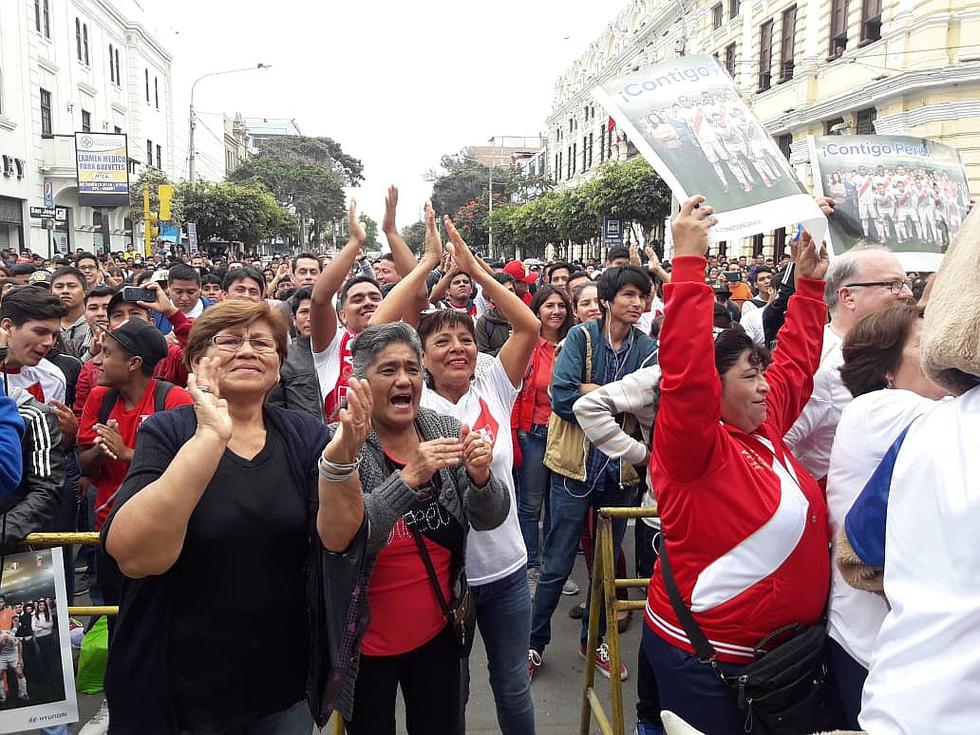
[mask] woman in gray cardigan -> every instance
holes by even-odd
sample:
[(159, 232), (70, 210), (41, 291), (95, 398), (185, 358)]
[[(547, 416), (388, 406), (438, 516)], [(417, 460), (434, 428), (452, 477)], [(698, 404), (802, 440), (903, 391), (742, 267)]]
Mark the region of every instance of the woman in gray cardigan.
[(488, 531), (506, 520), (510, 502), (506, 487), (490, 474), (491, 448), (477, 432), (449, 417), (419, 407), (423, 378), (421, 345), (414, 330), (401, 322), (368, 328), (357, 337), (352, 348), (354, 378), (319, 470), (334, 492), (321, 492), (318, 529), (328, 551), (327, 567), (354, 558), (367, 587), (355, 586), (345, 634), (331, 660), (340, 664), (331, 678), (337, 694), (336, 708), (344, 715), (350, 735), (395, 733), (395, 689), (402, 687), (408, 733), (457, 733), (460, 702), (459, 661), (470, 635), (461, 643), (455, 612), (462, 618), (467, 592), (464, 573), (466, 537), (469, 527)]

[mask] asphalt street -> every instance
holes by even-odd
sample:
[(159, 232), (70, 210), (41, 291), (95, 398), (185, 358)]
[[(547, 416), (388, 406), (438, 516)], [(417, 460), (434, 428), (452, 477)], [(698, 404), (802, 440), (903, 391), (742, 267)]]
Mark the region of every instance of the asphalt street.
[[(563, 596), (552, 620), (552, 642), (545, 653), (543, 666), (537, 672), (532, 683), (537, 735), (573, 735), (578, 732), (585, 662), (579, 654), (580, 621), (568, 617), (568, 610), (584, 598), (587, 578), (583, 557), (579, 554), (572, 577), (583, 589), (577, 596)], [(471, 692), (467, 712), (467, 733), (482, 734), (499, 733), (486, 665), (486, 658), (481, 638), (477, 635), (471, 655)], [(640, 613), (635, 611), (629, 630), (621, 636), (623, 657), (631, 673), (623, 688), (626, 732), (631, 734), (635, 721), (636, 685), (635, 675), (636, 661), (643, 621)], [(102, 700), (102, 696), (79, 695), (80, 723), (70, 726), (70, 732), (74, 735), (97, 710)], [(598, 689), (605, 706), (609, 706), (609, 681), (597, 674)], [(629, 529), (624, 543), (628, 559), (633, 560), (633, 532)], [(399, 735), (406, 732), (403, 721), (399, 718)], [(633, 590), (631, 595), (639, 600), (641, 591)], [(333, 735), (329, 725), (322, 734)], [(593, 722), (592, 733), (598, 733), (599, 729)]]

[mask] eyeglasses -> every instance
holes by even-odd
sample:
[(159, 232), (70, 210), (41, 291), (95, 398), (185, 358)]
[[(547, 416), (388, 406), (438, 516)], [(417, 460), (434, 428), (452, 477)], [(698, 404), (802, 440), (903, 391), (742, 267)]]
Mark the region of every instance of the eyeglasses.
[(245, 337), (234, 335), (216, 335), (209, 341), (214, 345), (220, 349), (230, 352), (238, 352), (241, 348), (247, 341), (256, 353), (265, 354), (271, 353), (277, 351), (277, 343), (273, 338), (257, 337)]
[(904, 289), (912, 290), (912, 281), (908, 280), (886, 280), (884, 281), (858, 282), (845, 284), (845, 287), (872, 287), (876, 286), (889, 288), (890, 292), (894, 295), (898, 295), (902, 293)]
[(78, 265), (78, 269), (82, 271), (94, 271), (98, 270), (98, 265)]

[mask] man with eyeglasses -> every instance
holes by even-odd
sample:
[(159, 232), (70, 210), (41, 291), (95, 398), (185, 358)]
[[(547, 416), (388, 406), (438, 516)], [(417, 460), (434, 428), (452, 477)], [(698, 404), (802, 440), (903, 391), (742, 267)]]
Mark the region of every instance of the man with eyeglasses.
[(75, 259), (75, 267), (84, 275), (86, 282), (86, 291), (99, 286), (103, 281), (103, 276), (99, 262), (96, 256), (91, 253), (82, 253)]
[(798, 420), (786, 435), (785, 440), (793, 454), (815, 478), (822, 482), (826, 479), (835, 432), (843, 409), (853, 399), (840, 378), (840, 368), (843, 364), (842, 344), (849, 331), (867, 315), (904, 303), (913, 303), (911, 285), (900, 262), (887, 248), (874, 245), (858, 245), (834, 260), (827, 272), (825, 296), (831, 318), (825, 329), (820, 367), (814, 377), (813, 393)]

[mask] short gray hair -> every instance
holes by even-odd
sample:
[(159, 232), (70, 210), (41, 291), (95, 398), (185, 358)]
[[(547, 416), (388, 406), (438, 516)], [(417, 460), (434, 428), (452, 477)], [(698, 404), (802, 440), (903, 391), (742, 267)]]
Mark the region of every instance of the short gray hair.
[(417, 333), (412, 327), (401, 321), (392, 323), (372, 326), (367, 328), (356, 337), (351, 346), (352, 365), (354, 376), (361, 379), (365, 378), (368, 368), (373, 364), (380, 352), (390, 345), (396, 343), (402, 343), (408, 345), (417, 355), (421, 367), (423, 356), (423, 349)]
[(839, 302), (838, 294), (841, 287), (859, 277), (860, 267), (859, 259), (862, 252), (876, 251), (890, 253), (889, 248), (874, 243), (862, 242), (849, 249), (830, 264), (825, 277), (825, 301), (832, 316)]

